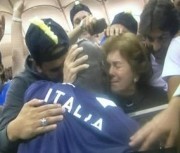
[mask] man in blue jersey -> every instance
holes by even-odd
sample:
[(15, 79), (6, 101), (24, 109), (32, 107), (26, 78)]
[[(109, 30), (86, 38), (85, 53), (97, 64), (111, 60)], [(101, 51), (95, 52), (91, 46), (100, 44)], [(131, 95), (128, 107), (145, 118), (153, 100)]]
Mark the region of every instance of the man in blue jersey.
[[(136, 131), (138, 127), (137, 123), (124, 114), (122, 110), (112, 101), (108, 99), (106, 93), (108, 90), (108, 77), (106, 73), (106, 65), (102, 51), (95, 45), (88, 41), (83, 41), (78, 45), (83, 47), (84, 53), (88, 55), (88, 60), (89, 68), (79, 73), (76, 81), (72, 84), (64, 84), (45, 81), (38, 81), (31, 85), (26, 92), (24, 101), (28, 101), (35, 98), (43, 100), (45, 104), (48, 103), (60, 103), (66, 111), (64, 115), (64, 120), (57, 124), (57, 129), (51, 132), (44, 134), (33, 139), (22, 143), (19, 147), (18, 153), (89, 153), (127, 153), (132, 151), (128, 144), (130, 136)], [(42, 129), (50, 123), (49, 119), (44, 117), (38, 122)]]
[[(56, 123), (61, 121), (63, 118), (63, 111), (60, 105), (56, 104), (49, 104), (45, 106), (42, 106), (42, 101), (37, 100), (33, 100), (28, 102), (24, 105), (24, 95), (27, 88), (34, 82), (38, 80), (50, 80), (56, 82), (61, 81), (65, 82), (64, 78), (66, 78), (66, 82), (72, 80), (65, 76), (67, 75), (71, 77), (72, 70), (70, 67), (69, 71), (65, 72), (64, 71), (66, 63), (68, 63), (73, 69), (74, 67), (73, 73), (77, 73), (79, 64), (81, 65), (82, 59), (73, 60), (79, 52), (83, 51), (75, 45), (75, 46), (69, 49), (70, 42), (68, 37), (66, 33), (62, 27), (56, 22), (50, 18), (42, 19), (34, 18), (31, 22), (26, 33), (25, 38), (26, 44), (30, 53), (26, 59), (25, 68), (21, 73), (14, 77), (8, 90), (6, 101), (2, 112), (0, 116), (0, 153), (17, 153), (18, 146), (21, 141), (30, 139), (36, 136), (54, 129), (56, 128)], [(40, 128), (39, 124), (39, 120), (42, 114), (44, 118), (44, 114), (46, 114), (46, 117), (50, 120), (48, 125), (44, 128)], [(21, 21), (17, 16), (13, 16), (13, 22), (19, 22), (15, 24), (17, 25)], [(69, 62), (64, 62), (67, 58), (68, 55)], [(69, 55), (69, 52), (74, 53), (73, 56)], [(22, 6), (19, 5), (19, 10)]]

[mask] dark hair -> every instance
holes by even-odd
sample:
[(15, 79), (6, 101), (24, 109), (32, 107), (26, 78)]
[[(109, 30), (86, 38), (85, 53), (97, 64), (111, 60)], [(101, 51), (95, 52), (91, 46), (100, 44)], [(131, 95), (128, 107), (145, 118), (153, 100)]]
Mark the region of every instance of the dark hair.
[(133, 17), (131, 13), (122, 12), (117, 14), (116, 14), (111, 24), (111, 25), (116, 24), (121, 24), (126, 27), (129, 31), (135, 33), (136, 35), (137, 31), (138, 24), (137, 22), (134, 17)]
[(103, 48), (106, 54), (106, 56), (110, 53), (116, 50), (118, 50), (125, 59), (126, 59), (130, 66), (133, 72), (139, 76), (139, 80), (138, 80), (137, 84), (148, 84), (150, 78), (152, 73), (151, 69), (151, 65), (147, 54), (145, 49), (141, 43), (136, 35), (132, 33), (123, 33), (118, 36), (115, 36), (108, 38), (106, 42), (103, 46)]
[(92, 14), (88, 6), (85, 5), (81, 3), (80, 4), (74, 5), (72, 9), (70, 11), (70, 18), (72, 25), (74, 25), (73, 22), (74, 17), (77, 13), (81, 11), (85, 11), (91, 14)]
[(141, 15), (140, 20), (139, 29), (139, 33), (143, 35), (143, 36), (147, 36), (151, 31), (152, 29), (157, 28), (163, 31), (169, 31), (172, 37), (173, 36), (177, 33), (177, 32), (179, 28), (178, 15), (177, 11), (174, 6), (172, 2), (169, 0), (149, 0), (149, 1), (145, 6)]
[(107, 70), (107, 66), (104, 51), (103, 53), (102, 49), (95, 44), (90, 41), (86, 40), (83, 40), (78, 43), (79, 48), (80, 47), (83, 47), (83, 52), (79, 54), (77, 58), (78, 58), (84, 55), (88, 55), (88, 59), (85, 63), (89, 64), (89, 68), (78, 73), (77, 75), (77, 79), (73, 83), (74, 85), (78, 85), (94, 92), (105, 94), (109, 92), (109, 79)]
[(41, 63), (51, 61), (59, 58), (66, 54), (68, 50), (69, 46), (69, 39), (66, 33), (62, 27), (56, 22), (52, 19), (50, 18), (46, 18), (48, 19), (41, 19), (45, 26), (46, 25), (49, 30), (50, 28), (50, 32), (54, 34), (54, 36), (57, 36), (57, 43), (54, 42), (47, 33), (46, 29), (43, 29), (37, 25), (33, 23), (31, 23), (29, 27), (25, 36), (25, 38), (26, 44), (32, 57), (36, 62), (37, 63)]

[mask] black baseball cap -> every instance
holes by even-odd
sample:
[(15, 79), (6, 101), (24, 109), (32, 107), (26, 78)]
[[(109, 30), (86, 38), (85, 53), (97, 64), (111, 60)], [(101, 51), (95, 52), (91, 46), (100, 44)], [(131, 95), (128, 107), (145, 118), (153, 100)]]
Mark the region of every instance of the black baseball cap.
[(46, 62), (57, 59), (61, 56), (62, 56), (66, 53), (67, 53), (69, 46), (69, 39), (64, 29), (57, 23), (52, 19), (50, 18), (46, 18), (48, 19), (35, 19), (30, 25), (25, 36), (25, 38), (26, 44), (33, 59), (37, 62)]

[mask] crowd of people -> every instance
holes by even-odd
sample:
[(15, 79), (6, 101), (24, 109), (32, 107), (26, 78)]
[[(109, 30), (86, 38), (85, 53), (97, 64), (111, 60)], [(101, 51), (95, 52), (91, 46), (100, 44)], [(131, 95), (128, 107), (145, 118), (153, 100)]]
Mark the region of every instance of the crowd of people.
[[(50, 153), (123, 153), (164, 151), (178, 153), (180, 149), (180, 60), (179, 4), (178, 0), (149, 0), (145, 6), (140, 17), (140, 23), (136, 21), (131, 13), (125, 12), (121, 12), (116, 15), (111, 24), (104, 31), (104, 35), (102, 40), (98, 40), (97, 34), (93, 33), (94, 28), (97, 21), (89, 7), (81, 3), (73, 6), (70, 12), (70, 18), (74, 29), (68, 33), (57, 22), (50, 18), (32, 18), (25, 36), (25, 45), (22, 33), (22, 24), (21, 17), (24, 7), (24, 0), (18, 0), (15, 4), (13, 9), (12, 28), (12, 54), (13, 58), (12, 77), (11, 81), (4, 80), (1, 76), (1, 94), (3, 98), (0, 116), (0, 153)], [(140, 121), (130, 117), (128, 114), (134, 112), (162, 105), (168, 104), (167, 108), (156, 115), (144, 125), (140, 124)], [(5, 19), (2, 15), (0, 22), (0, 39), (4, 36)], [(4, 76), (4, 71), (2, 62), (0, 62), (2, 72), (0, 75)], [(25, 47), (30, 52), (27, 53)]]

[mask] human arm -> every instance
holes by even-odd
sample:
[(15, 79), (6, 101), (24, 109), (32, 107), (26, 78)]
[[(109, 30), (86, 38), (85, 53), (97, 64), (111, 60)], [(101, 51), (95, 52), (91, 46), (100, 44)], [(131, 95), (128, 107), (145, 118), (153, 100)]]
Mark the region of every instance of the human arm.
[(80, 24), (75, 27), (72, 32), (68, 33), (68, 36), (70, 40), (70, 42), (72, 46), (71, 47), (68, 52), (67, 56), (64, 63), (63, 74), (63, 78), (64, 78), (63, 82), (66, 82), (71, 83), (75, 81), (76, 77), (79, 72), (88, 68), (89, 66), (89, 65), (85, 63), (87, 61), (88, 57), (87, 55), (81, 56), (83, 57), (77, 58), (77, 57), (83, 50), (83, 48), (78, 48), (78, 46), (77, 44), (73, 45), (77, 41), (80, 36), (84, 31), (88, 31), (90, 34), (93, 30), (93, 26), (96, 22), (97, 20), (91, 15), (83, 19)]
[(24, 69), (24, 64), (25, 58), (24, 53), (25, 55), (24, 48), (24, 40), (22, 32), (22, 24), (21, 17), (23, 12), (24, 6), (24, 0), (18, 0), (14, 5), (13, 9), (13, 13), (11, 29), (11, 33), (12, 51), (12, 72), (14, 77), (16, 75)]
[(71, 32), (68, 33), (69, 41), (70, 39), (70, 44), (72, 45), (77, 42), (77, 41), (79, 37), (83, 32), (83, 27), (82, 29), (81, 25), (78, 25), (78, 26), (74, 28)]
[(180, 75), (176, 75), (178, 76), (170, 76), (168, 79), (168, 96), (170, 99), (173, 95), (173, 94), (178, 86), (180, 82)]
[[(31, 138), (32, 137), (41, 133), (46, 132), (55, 128), (56, 128), (56, 123), (63, 119), (62, 113), (63, 113), (61, 106), (57, 105), (48, 105), (43, 109), (42, 101), (35, 100), (28, 102), (24, 105), (23, 98), (26, 90), (30, 84), (25, 81), (24, 79), (19, 78), (15, 77), (17, 78), (14, 78), (9, 89), (5, 105), (2, 113), (0, 117), (1, 122), (0, 123), (0, 152), (7, 153), (12, 152), (10, 153), (14, 153), (16, 152), (19, 141)], [(47, 127), (43, 130), (40, 126), (40, 117), (41, 119), (44, 114), (43, 118), (46, 117), (49, 123), (48, 127)], [(30, 76), (26, 76), (26, 81), (27, 79)], [(38, 125), (36, 124), (39, 123)]]
[(165, 60), (163, 68), (162, 77), (167, 81), (168, 85), (168, 96), (170, 100), (173, 94), (180, 82), (180, 51), (179, 53), (180, 47), (180, 36), (176, 36), (178, 37), (173, 38), (168, 48), (168, 49)]
[(80, 24), (75, 27), (72, 31), (68, 33), (68, 36), (70, 40), (70, 44), (72, 45), (77, 42), (77, 41), (80, 36), (84, 31), (88, 31), (90, 34), (93, 30), (93, 25), (95, 24), (96, 20), (92, 15), (90, 15), (88, 16), (81, 21)]
[(82, 57), (78, 58), (77, 57), (82, 51), (83, 53), (83, 49), (81, 46), (80, 49), (76, 43), (75, 45), (74, 45), (69, 49), (68, 54), (66, 57), (64, 64), (63, 73), (63, 82), (69, 83), (73, 83), (74, 82), (76, 78), (78, 73), (83, 70), (87, 69), (89, 66), (89, 65), (85, 63), (87, 61), (88, 57), (87, 55), (83, 55)]
[(158, 142), (158, 143), (162, 140), (164, 140), (163, 145), (164, 143), (165, 147), (171, 147), (177, 144), (180, 137), (180, 97), (178, 96), (174, 96), (170, 101), (168, 108), (157, 115), (149, 122), (144, 126), (136, 133), (131, 137), (130, 146), (135, 147), (139, 147), (140, 152), (141, 151), (149, 149), (153, 144)]

